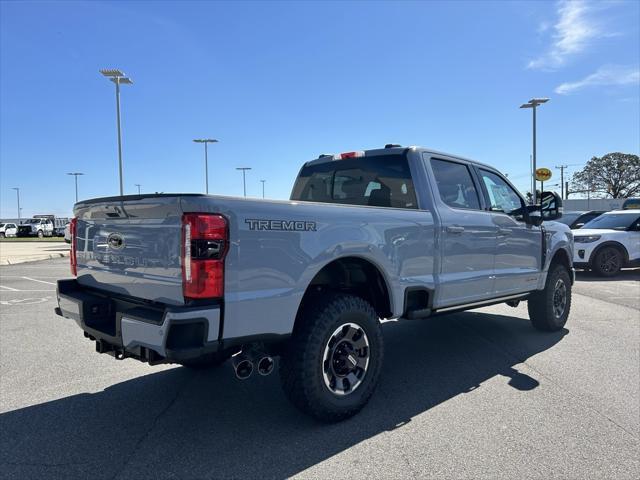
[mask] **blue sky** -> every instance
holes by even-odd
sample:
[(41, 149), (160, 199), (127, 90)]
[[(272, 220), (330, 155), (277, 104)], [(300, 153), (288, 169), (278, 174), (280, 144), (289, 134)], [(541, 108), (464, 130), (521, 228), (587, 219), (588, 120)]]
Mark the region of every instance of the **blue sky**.
[(387, 142), (425, 146), (478, 159), (500, 167), (524, 192), (529, 184), (527, 177), (531, 150), (531, 112), (517, 107), (535, 95), (552, 98), (539, 111), (538, 164), (544, 166), (581, 163), (610, 151), (637, 153), (640, 149), (640, 34), (640, 1), (587, 2), (247, 2), (2, 2), (0, 8), (0, 216), (16, 217), (15, 187), (21, 187), (22, 216), (44, 213), (69, 215), (74, 199), (73, 179), (64, 172), (81, 171), (80, 198), (111, 195), (118, 193), (114, 88), (97, 70), (107, 67), (122, 69), (136, 82), (122, 91), (124, 180), (126, 193), (134, 193), (139, 182), (143, 191), (200, 192), (204, 190), (203, 150), (191, 140), (203, 136), (221, 140), (210, 148), (210, 192), (241, 196), (243, 179), (235, 167), (250, 166), (247, 183), (248, 195), (261, 195), (260, 179), (265, 179), (268, 198), (287, 198), (301, 163), (322, 153), (381, 147)]

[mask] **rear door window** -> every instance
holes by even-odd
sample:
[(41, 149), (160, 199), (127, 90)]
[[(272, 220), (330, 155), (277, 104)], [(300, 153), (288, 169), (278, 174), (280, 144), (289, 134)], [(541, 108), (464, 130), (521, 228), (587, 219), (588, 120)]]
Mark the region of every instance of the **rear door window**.
[(331, 161), (308, 165), (303, 168), (294, 186), (291, 200), (370, 206), (414, 209), (418, 208), (413, 182), (406, 157), (402, 155), (387, 155), (383, 156), (363, 157)]
[(440, 197), (444, 203), (453, 208), (474, 209), (480, 209), (479, 196), (468, 167), (464, 164), (438, 159), (432, 159), (431, 164)]

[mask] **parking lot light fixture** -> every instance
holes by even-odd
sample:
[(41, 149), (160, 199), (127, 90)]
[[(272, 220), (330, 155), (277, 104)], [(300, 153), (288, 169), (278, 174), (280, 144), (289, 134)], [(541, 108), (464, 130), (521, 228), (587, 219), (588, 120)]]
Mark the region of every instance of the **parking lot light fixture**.
[(129, 85), (133, 83), (131, 78), (127, 77), (123, 72), (117, 69), (101, 69), (100, 73), (111, 80), (116, 85), (116, 100), (117, 122), (118, 155), (120, 196), (123, 196), (123, 171), (122, 158), (121, 135), (121, 125), (120, 102), (120, 85)]
[(264, 200), (265, 196), (265, 184), (266, 180), (263, 179), (259, 181), (262, 183), (262, 197)]
[(243, 175), (243, 192), (245, 199), (246, 197), (246, 171), (253, 169), (250, 167), (236, 167), (236, 170), (241, 170)]
[(141, 184), (137, 184), (136, 182), (135, 186), (137, 187), (138, 191), (138, 195), (142, 194), (141, 193)]
[(207, 194), (209, 193), (208, 186), (208, 151), (207, 147), (209, 143), (218, 143), (218, 140), (214, 139), (194, 139), (193, 142), (198, 143), (203, 143), (205, 148), (204, 147), (205, 155), (205, 193)]
[(536, 110), (538, 106), (545, 103), (550, 100), (547, 98), (533, 98), (528, 102), (521, 105), (520, 108), (531, 108), (533, 112), (533, 149), (532, 172), (532, 203), (536, 203), (536, 183), (535, 174), (537, 166), (536, 159)]
[(69, 175), (74, 176), (75, 180), (75, 201), (77, 204), (78, 200), (78, 176), (84, 175), (84, 173), (78, 172), (71, 172), (66, 174)]
[(13, 190), (16, 190), (17, 196), (17, 201), (18, 219), (18, 220), (20, 224), (21, 217), (20, 198), (20, 188), (18, 187), (12, 187)]

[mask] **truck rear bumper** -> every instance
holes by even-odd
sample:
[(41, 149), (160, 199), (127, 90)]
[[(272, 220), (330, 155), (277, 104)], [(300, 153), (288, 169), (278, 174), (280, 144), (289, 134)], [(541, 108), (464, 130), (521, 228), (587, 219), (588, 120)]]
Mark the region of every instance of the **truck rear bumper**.
[(82, 286), (75, 279), (58, 281), (57, 291), (58, 303), (56, 313), (61, 316), (72, 319), (82, 328), (86, 337), (96, 342), (96, 350), (101, 353), (108, 353), (119, 359), (130, 357), (153, 364), (183, 361), (218, 351), (220, 344), (219, 339), (221, 323), (221, 312), (220, 305), (208, 305), (204, 307), (179, 307), (157, 304), (144, 303)]

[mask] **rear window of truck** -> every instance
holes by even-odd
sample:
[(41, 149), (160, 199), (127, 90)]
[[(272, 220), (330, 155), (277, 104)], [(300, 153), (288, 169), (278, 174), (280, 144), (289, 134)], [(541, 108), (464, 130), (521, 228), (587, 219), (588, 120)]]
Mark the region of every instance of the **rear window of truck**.
[(331, 161), (305, 166), (300, 172), (293, 189), (291, 200), (356, 205), (413, 209), (418, 209), (414, 187), (406, 157), (402, 155), (384, 155), (386, 156), (362, 157)]

